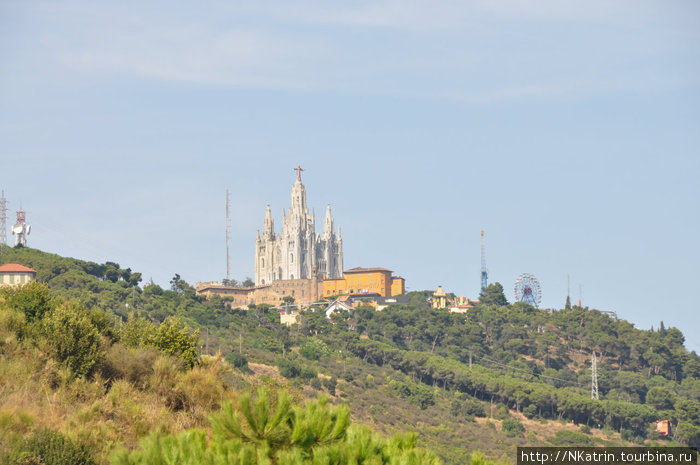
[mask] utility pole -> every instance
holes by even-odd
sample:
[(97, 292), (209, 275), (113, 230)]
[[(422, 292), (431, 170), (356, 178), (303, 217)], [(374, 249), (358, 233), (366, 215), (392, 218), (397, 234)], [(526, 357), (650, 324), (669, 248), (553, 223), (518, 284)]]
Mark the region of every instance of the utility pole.
[(595, 350), (593, 350), (592, 355), (592, 371), (591, 394), (591, 399), (599, 400), (598, 382), (597, 371), (597, 361), (596, 357)]

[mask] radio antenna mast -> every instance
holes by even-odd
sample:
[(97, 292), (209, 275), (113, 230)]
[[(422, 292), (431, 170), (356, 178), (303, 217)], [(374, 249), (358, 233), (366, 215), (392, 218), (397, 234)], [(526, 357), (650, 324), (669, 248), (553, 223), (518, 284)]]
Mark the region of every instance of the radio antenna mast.
[(226, 193), (226, 280), (230, 282), (230, 219), (230, 200), (229, 191), (227, 188)]

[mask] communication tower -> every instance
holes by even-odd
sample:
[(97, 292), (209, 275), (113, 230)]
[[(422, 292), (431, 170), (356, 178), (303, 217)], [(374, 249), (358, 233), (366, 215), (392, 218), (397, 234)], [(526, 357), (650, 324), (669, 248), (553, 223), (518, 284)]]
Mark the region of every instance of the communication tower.
[(26, 236), (30, 234), (31, 230), (31, 226), (26, 223), (26, 212), (20, 208), (16, 213), (16, 217), (17, 223), (13, 226), (12, 230), (12, 234), (15, 235), (15, 246), (19, 245), (26, 246)]
[(7, 201), (4, 195), (4, 190), (3, 190), (0, 197), (0, 244), (7, 245), (7, 237), (6, 233), (7, 227), (6, 220), (7, 222), (7, 217), (6, 212), (8, 211), (7, 206)]
[(230, 198), (229, 191), (227, 188), (226, 193), (226, 280), (230, 282), (230, 219)]
[(484, 230), (481, 230), (481, 289), (483, 290), (487, 287), (488, 283), (488, 272), (486, 267), (485, 252), (485, 245)]

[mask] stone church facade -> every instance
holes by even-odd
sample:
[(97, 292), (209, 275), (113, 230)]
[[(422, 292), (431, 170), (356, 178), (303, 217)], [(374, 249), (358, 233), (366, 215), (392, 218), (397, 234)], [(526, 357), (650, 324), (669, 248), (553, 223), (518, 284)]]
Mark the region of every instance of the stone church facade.
[(282, 229), (280, 234), (275, 233), (271, 210), (268, 204), (264, 221), (262, 237), (258, 229), (256, 241), (255, 260), (255, 286), (267, 285), (280, 280), (339, 278), (343, 276), (343, 264), (342, 241), (340, 227), (335, 231), (330, 205), (327, 206), (322, 233), (318, 236), (315, 231), (315, 216), (314, 211), (309, 215), (306, 199), (306, 191), (301, 179), (301, 167), (296, 167), (297, 175), (291, 193), (291, 204), (288, 215), (283, 211)]

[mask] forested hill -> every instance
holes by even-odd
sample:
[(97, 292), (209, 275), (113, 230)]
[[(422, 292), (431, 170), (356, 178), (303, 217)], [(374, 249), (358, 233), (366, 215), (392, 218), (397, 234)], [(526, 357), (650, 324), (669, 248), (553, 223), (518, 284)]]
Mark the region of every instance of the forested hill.
[[(679, 443), (700, 446), (700, 357), (684, 348), (682, 331), (659, 324), (657, 330), (642, 330), (600, 311), (575, 306), (551, 312), (542, 311), (525, 304), (507, 304), (499, 284), (489, 286), (479, 304), (464, 315), (430, 309), (427, 300), (431, 292), (412, 292), (409, 306), (393, 305), (379, 313), (370, 307), (358, 307), (353, 314), (334, 314), (330, 321), (316, 308), (301, 312), (297, 326), (280, 326), (277, 312), (263, 305), (246, 311), (230, 308), (224, 299), (202, 300), (175, 272), (169, 289), (141, 281), (141, 275), (114, 263), (97, 264), (53, 255), (36, 250), (1, 248), (0, 263), (20, 263), (38, 270), (38, 280), (47, 283), (54, 295), (77, 300), (88, 309), (104, 309), (119, 326), (134, 312), (155, 324), (176, 317), (190, 327), (199, 329), (199, 345), (209, 354), (218, 351), (240, 371), (252, 366), (257, 376), (281, 376), (308, 396), (323, 392), (350, 406), (354, 418), (384, 432), (419, 430), (419, 442), (437, 452), (446, 463), (464, 463), (476, 447), (495, 457), (518, 446), (563, 444), (606, 445)], [(591, 358), (596, 353), (600, 400), (591, 399)], [(655, 420), (669, 419), (672, 435), (662, 439), (655, 431)]]

